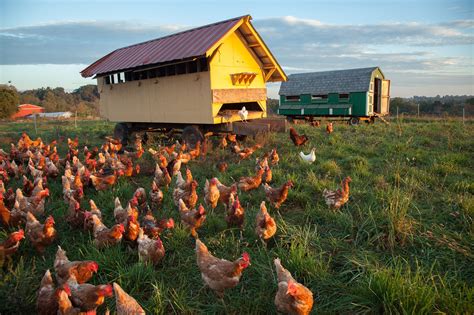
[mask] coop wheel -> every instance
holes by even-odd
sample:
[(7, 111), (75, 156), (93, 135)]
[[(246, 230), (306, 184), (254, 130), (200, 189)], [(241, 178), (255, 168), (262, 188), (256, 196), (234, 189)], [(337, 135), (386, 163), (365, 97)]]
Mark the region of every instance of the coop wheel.
[(193, 148), (195, 147), (197, 142), (199, 141), (203, 142), (204, 138), (198, 126), (188, 126), (183, 129), (182, 134), (182, 138), (189, 146)]
[(117, 123), (114, 129), (114, 138), (120, 140), (123, 145), (126, 145), (128, 142), (130, 134), (130, 130), (126, 123)]
[(349, 121), (349, 124), (353, 126), (355, 126), (359, 124), (359, 118), (357, 117), (351, 117)]

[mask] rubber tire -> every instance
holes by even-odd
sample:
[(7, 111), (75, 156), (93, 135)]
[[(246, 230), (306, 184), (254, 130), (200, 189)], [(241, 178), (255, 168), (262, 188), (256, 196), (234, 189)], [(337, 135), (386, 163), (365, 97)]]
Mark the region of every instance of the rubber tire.
[(204, 138), (204, 137), (201, 131), (198, 126), (192, 125), (184, 128), (182, 132), (182, 138), (191, 148), (195, 147), (197, 142), (199, 141), (203, 142)]
[(349, 120), (349, 124), (352, 126), (354, 126), (358, 125), (360, 121), (358, 117), (351, 117)]
[(126, 123), (118, 123), (115, 125), (114, 132), (114, 138), (120, 140), (122, 144), (123, 145), (127, 145), (129, 140), (130, 134), (130, 129), (127, 125)]

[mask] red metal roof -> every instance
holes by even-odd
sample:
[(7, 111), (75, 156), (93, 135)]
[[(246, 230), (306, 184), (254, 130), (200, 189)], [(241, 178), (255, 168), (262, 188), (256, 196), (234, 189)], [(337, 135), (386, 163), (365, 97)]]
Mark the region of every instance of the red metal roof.
[(89, 77), (98, 74), (111, 73), (146, 65), (175, 61), (205, 55), (208, 49), (218, 41), (244, 17), (239, 17), (207, 25), (137, 44), (118, 49), (101, 58), (80, 72), (83, 77)]

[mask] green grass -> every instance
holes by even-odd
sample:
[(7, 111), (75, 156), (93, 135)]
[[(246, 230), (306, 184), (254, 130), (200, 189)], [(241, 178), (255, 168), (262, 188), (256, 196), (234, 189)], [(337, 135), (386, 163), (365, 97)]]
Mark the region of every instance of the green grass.
[[(273, 185), (279, 185), (291, 178), (296, 185), (279, 211), (268, 207), (278, 224), (277, 236), (264, 248), (253, 233), (255, 216), (265, 195), (262, 189), (239, 195), (247, 214), (242, 241), (237, 230), (226, 228), (222, 207), (209, 212), (206, 223), (198, 232), (201, 238), (216, 256), (235, 260), (243, 250), (249, 252), (252, 265), (245, 271), (240, 284), (235, 288), (227, 291), (222, 301), (204, 287), (196, 265), (193, 240), (179, 222), (179, 214), (172, 201), (172, 188), (166, 192), (163, 207), (154, 213), (158, 216), (173, 216), (177, 224), (174, 230), (164, 235), (163, 242), (167, 252), (160, 266), (154, 267), (139, 264), (137, 253), (121, 246), (98, 250), (93, 246), (91, 236), (81, 231), (71, 230), (61, 218), (68, 210), (62, 199), (60, 180), (50, 182), (51, 194), (46, 203), (46, 213), (52, 213), (56, 219), (60, 244), (74, 260), (91, 259), (99, 262), (99, 273), (91, 279), (96, 284), (116, 281), (151, 314), (217, 314), (264, 314), (276, 312), (273, 302), (276, 286), (273, 258), (279, 257), (296, 279), (311, 289), (315, 299), (314, 313), (474, 314), (474, 158), (474, 124), (443, 120), (430, 121), (411, 119), (392, 122), (389, 126), (380, 123), (353, 127), (337, 123), (333, 135), (327, 136), (323, 129), (304, 125), (296, 125), (298, 131), (310, 135), (310, 144), (304, 149), (306, 154), (314, 145), (317, 157), (313, 165), (303, 164), (298, 157), (299, 150), (292, 145), (287, 134), (275, 134), (259, 139), (266, 143), (257, 156), (277, 146), (281, 163), (273, 169)], [(29, 314), (34, 312), (36, 293), (45, 270), (52, 267), (56, 246), (46, 249), (45, 260), (37, 256), (31, 245), (25, 241), (11, 263), (0, 272), (0, 314)], [(217, 176), (225, 184), (254, 172), (254, 160), (238, 163), (230, 152), (221, 150), (215, 145), (206, 160), (192, 161), (189, 165), (200, 186), (198, 192), (201, 197), (205, 179)], [(62, 124), (39, 122), (37, 135), (46, 140), (78, 136), (82, 145), (97, 145), (114, 130), (111, 123), (80, 121), (76, 129), (69, 121)], [(116, 195), (125, 203), (139, 185), (149, 189), (152, 177), (143, 175), (132, 180), (122, 179), (109, 191), (99, 192), (87, 187), (82, 205), (87, 208), (89, 199), (93, 199), (102, 211), (107, 225), (112, 223), (113, 200)], [(352, 176), (350, 201), (337, 212), (328, 209), (322, 197), (322, 189), (336, 189), (344, 176)], [(23, 130), (35, 137), (34, 127), (29, 123), (0, 124), (0, 146), (7, 150), (11, 141), (16, 142)], [(228, 173), (219, 174), (215, 167), (216, 162), (223, 159), (230, 160)], [(146, 154), (140, 162), (144, 166), (151, 165), (151, 158)], [(114, 309), (114, 299), (106, 299), (107, 307)], [(0, 227), (0, 240), (9, 232)], [(64, 152), (66, 143), (61, 142), (58, 147)], [(162, 138), (156, 137), (152, 146), (156, 146)], [(10, 185), (16, 187), (21, 184), (14, 180)]]

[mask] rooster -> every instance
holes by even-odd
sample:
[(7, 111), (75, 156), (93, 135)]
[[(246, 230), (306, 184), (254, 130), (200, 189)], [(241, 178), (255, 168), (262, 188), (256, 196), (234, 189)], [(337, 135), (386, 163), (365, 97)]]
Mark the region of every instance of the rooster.
[(293, 181), (289, 180), (280, 187), (278, 188), (273, 188), (268, 185), (269, 184), (264, 184), (264, 188), (267, 199), (271, 204), (275, 206), (275, 208), (279, 209), (282, 203), (287, 199), (289, 188), (293, 187), (294, 186)]
[(315, 152), (315, 148), (313, 148), (309, 154), (305, 154), (301, 151), (299, 154), (300, 158), (305, 162), (311, 164), (314, 162), (315, 162), (316, 158)]
[(179, 211), (182, 223), (190, 230), (191, 234), (194, 238), (197, 238), (197, 229), (201, 227), (204, 222), (206, 218), (206, 212), (203, 206), (201, 205), (196, 209), (189, 209), (181, 198), (179, 201)]
[(260, 168), (257, 172), (255, 176), (251, 177), (241, 177), (239, 180), (238, 184), (238, 188), (244, 191), (249, 191), (255, 189), (257, 189), (260, 185), (262, 181), (262, 177), (264, 172), (264, 169)]
[(218, 180), (217, 178), (212, 178), (210, 181), (206, 179), (204, 190), (205, 196), (205, 200), (206, 204), (211, 206), (212, 209), (215, 209), (219, 200), (220, 196), (220, 192), (217, 186)]
[(308, 288), (297, 282), (285, 268), (281, 264), (280, 259), (276, 258), (274, 262), (277, 274), (278, 286), (278, 290), (275, 297), (274, 302), (278, 311), (282, 313), (289, 314), (307, 315), (310, 314), (313, 304), (313, 294)]
[(58, 284), (62, 284), (66, 282), (72, 276), (74, 276), (79, 284), (87, 282), (98, 270), (98, 263), (94, 261), (70, 261), (66, 255), (66, 253), (59, 245), (56, 254), (54, 264), (54, 269), (56, 273), (56, 277)]
[(140, 228), (137, 240), (138, 246), (138, 253), (140, 261), (148, 262), (154, 265), (158, 264), (159, 261), (161, 261), (165, 254), (165, 250), (161, 240), (158, 236), (154, 239), (149, 238), (144, 232), (143, 228)]
[(27, 215), (26, 232), (28, 236), (30, 241), (35, 248), (39, 253), (44, 254), (45, 248), (53, 243), (56, 238), (57, 233), (54, 227), (55, 222), (53, 217), (51, 215), (46, 219), (44, 224), (41, 224), (31, 212), (28, 212)]
[(255, 231), (258, 237), (265, 242), (269, 240), (276, 233), (277, 227), (274, 219), (269, 215), (264, 201), (261, 202), (260, 208), (260, 212), (257, 213), (256, 218), (256, 226)]
[(345, 177), (341, 184), (341, 188), (335, 191), (331, 191), (326, 189), (324, 189), (323, 193), (323, 197), (324, 197), (327, 205), (334, 209), (338, 209), (344, 205), (348, 201), (350, 192), (349, 183), (352, 181), (350, 177)]
[(305, 135), (299, 135), (296, 130), (292, 127), (290, 127), (290, 138), (296, 147), (297, 146), (301, 146), (306, 144), (309, 140), (309, 138)]
[(214, 257), (208, 250), (205, 244), (198, 239), (196, 239), (196, 254), (197, 264), (201, 273), (202, 278), (205, 284), (211, 288), (219, 297), (223, 297), (225, 289), (229, 289), (238, 285), (243, 272), (250, 264), (250, 258), (248, 253), (244, 252), (241, 257), (234, 261), (230, 261)]
[(115, 294), (117, 315), (144, 315), (146, 314), (142, 307), (138, 303), (135, 299), (126, 293), (117, 283), (113, 283), (113, 287)]

